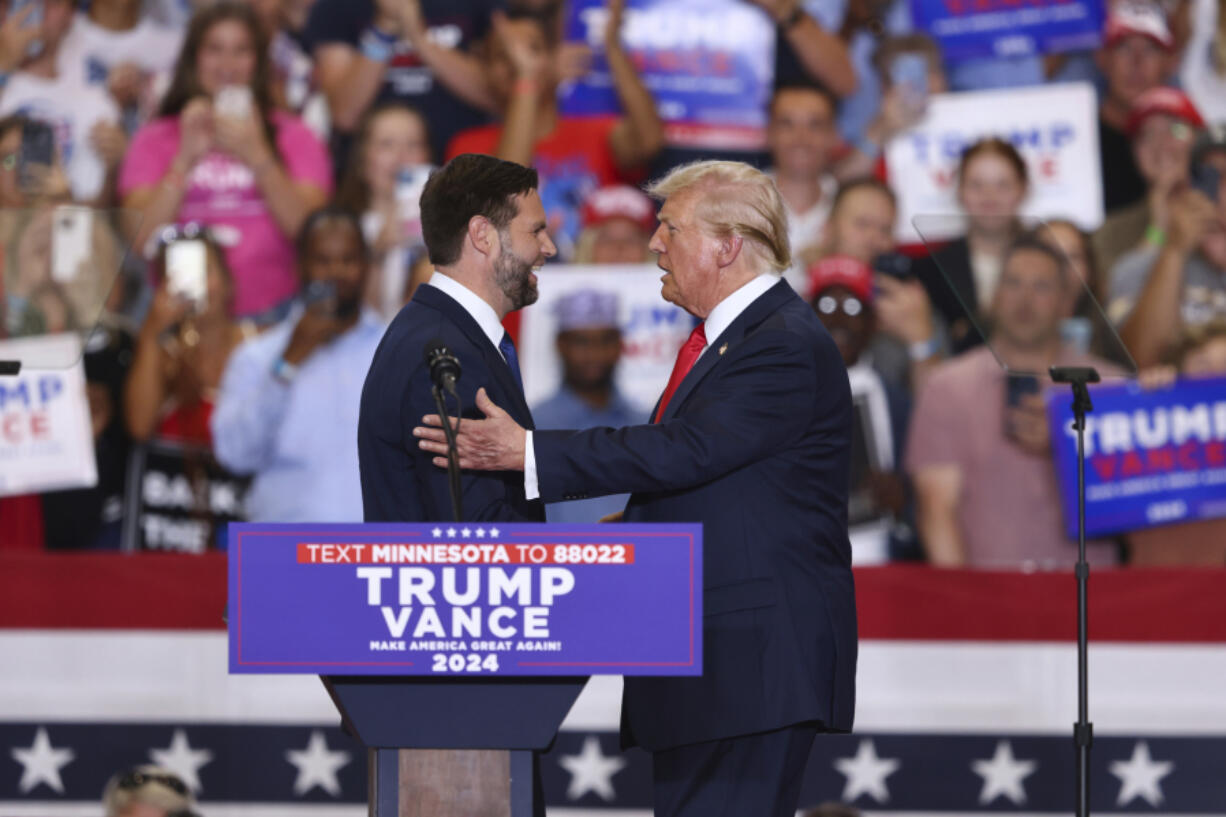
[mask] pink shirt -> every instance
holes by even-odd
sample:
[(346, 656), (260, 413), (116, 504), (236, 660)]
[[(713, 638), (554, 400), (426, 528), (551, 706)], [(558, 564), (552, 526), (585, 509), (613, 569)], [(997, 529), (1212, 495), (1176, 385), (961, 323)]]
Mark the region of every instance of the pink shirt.
[[(187, 178), (187, 189), (176, 219), (180, 223), (195, 222), (210, 226), (227, 245), (225, 252), (236, 283), (235, 315), (245, 316), (263, 312), (297, 293), (298, 285), (292, 236), (284, 235), (266, 205), (250, 168), (228, 154), (214, 150), (195, 165)], [(122, 167), (119, 182), (119, 196), (124, 197), (137, 188), (158, 186), (172, 163), (179, 148), (179, 118), (165, 117), (150, 122), (136, 133)], [(289, 177), (296, 182), (313, 184), (330, 195), (332, 187), (331, 167), (326, 149), (299, 119), (277, 111), (271, 118), (276, 131), (276, 147)], [(228, 232), (235, 243), (225, 241)]]
[[(987, 347), (980, 346), (943, 364), (931, 374), (921, 393), (911, 423), (906, 455), (906, 470), (913, 475), (927, 466), (952, 465), (959, 467), (962, 477), (957, 514), (968, 566), (1002, 568), (1029, 566), (1045, 568), (1070, 566), (1077, 561), (1077, 544), (1065, 538), (1059, 491), (1052, 457), (1031, 455), (1006, 438), (1004, 426), (1006, 375)], [(1115, 561), (1111, 544), (1087, 542), (1087, 559), (1091, 564), (1108, 565)]]

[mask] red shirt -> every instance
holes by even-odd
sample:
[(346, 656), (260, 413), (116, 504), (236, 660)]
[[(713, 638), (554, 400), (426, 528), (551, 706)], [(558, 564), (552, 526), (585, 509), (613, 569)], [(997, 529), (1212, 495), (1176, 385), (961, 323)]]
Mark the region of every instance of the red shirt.
[[(603, 186), (623, 181), (609, 143), (609, 137), (619, 121), (619, 117), (582, 117), (578, 118), (561, 118), (553, 131), (535, 144), (532, 161), (540, 176), (539, 192), (546, 212), (551, 237), (558, 247), (560, 260), (570, 260), (581, 228), (581, 210), (583, 202), (590, 193)], [(464, 153), (495, 154), (502, 129), (501, 125), (490, 125), (463, 131), (452, 140), (447, 152), (447, 160)]]

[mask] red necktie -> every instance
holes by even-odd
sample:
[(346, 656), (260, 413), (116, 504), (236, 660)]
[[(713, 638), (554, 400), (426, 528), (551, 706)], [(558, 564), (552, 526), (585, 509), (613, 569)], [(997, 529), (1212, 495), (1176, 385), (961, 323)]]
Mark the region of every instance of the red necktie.
[(679, 350), (675, 365), (659, 405), (654, 422), (658, 423), (666, 410), (670, 400), (681, 383), (692, 368), (707, 343), (703, 324), (699, 324), (692, 332), (687, 340)]

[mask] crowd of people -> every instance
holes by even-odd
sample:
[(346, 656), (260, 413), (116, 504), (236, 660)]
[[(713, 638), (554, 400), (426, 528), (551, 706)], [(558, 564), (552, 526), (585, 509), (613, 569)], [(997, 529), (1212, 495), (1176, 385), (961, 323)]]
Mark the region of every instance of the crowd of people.
[[(734, 0), (771, 17), (776, 33), (774, 76), (761, 149), (713, 149), (673, 144), (659, 107), (622, 35), (630, 10), (625, 0), (606, 0), (602, 57), (621, 113), (578, 117), (559, 104), (559, 90), (590, 71), (595, 46), (565, 37), (563, 0), (89, 0), (0, 4), (0, 243), (5, 253), (1, 334), (16, 337), (89, 330), (83, 358), (99, 474), (96, 487), (0, 499), (1, 548), (224, 548), (224, 520), (348, 522), (363, 516), (355, 440), (361, 383), (387, 323), (433, 273), (421, 237), (421, 194), (431, 169), (462, 153), (487, 153), (537, 168), (555, 262), (585, 266), (651, 263), (656, 207), (641, 186), (679, 163), (698, 158), (737, 158), (768, 170), (786, 204), (793, 264), (783, 276), (811, 304), (839, 346), (856, 399), (858, 428), (850, 513), (858, 558), (983, 567), (1067, 566), (1077, 554), (1065, 535), (1045, 403), (1038, 378), (1016, 376), (1075, 359), (1114, 374), (1140, 370), (1147, 385), (1226, 372), (1226, 2), (1110, 0), (1100, 48), (1089, 53), (951, 60), (912, 23), (906, 0)], [(1089, 235), (1069, 220), (1021, 216), (1035, 183), (1030, 165), (1005, 133), (963, 147), (954, 177), (960, 233), (936, 248), (898, 243), (898, 199), (882, 157), (890, 142), (922, 119), (932, 94), (1017, 87), (1085, 80), (1095, 85), (1105, 222)], [(570, 294), (557, 308), (561, 389), (533, 410), (540, 428), (631, 424), (648, 418), (615, 387), (622, 341), (616, 294), (596, 288)], [(1209, 521), (1162, 527), (1089, 546), (1095, 564), (1226, 563), (1226, 522)], [(141, 469), (168, 461), (189, 498), (153, 525)], [(63, 269), (59, 215), (68, 207), (89, 208), (71, 269)], [(591, 522), (616, 509), (617, 500), (551, 508), (550, 519)]]

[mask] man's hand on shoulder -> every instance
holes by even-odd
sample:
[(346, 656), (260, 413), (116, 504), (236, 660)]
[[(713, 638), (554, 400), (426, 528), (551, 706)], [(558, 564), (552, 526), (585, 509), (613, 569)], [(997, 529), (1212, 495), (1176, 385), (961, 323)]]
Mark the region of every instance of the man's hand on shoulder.
[[(461, 469), (495, 471), (524, 471), (526, 431), (489, 398), (483, 387), (476, 394), (476, 404), (485, 416), (485, 420), (465, 419), (459, 421), (452, 419), (453, 427), (458, 426), (457, 445)], [(428, 415), (423, 418), (423, 425), (415, 428), (413, 433), (419, 440), (419, 448), (434, 455), (433, 463), (440, 467), (447, 467), (447, 441), (441, 418), (437, 415)]]

